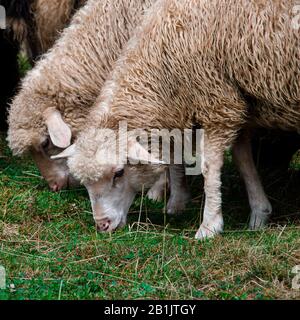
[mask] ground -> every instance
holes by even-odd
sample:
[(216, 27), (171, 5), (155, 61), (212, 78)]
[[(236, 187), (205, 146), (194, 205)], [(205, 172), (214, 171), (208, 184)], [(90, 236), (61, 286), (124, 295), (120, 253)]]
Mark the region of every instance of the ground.
[[(83, 188), (51, 193), (31, 160), (15, 158), (10, 154), (3, 134), (0, 138), (0, 265), (5, 267), (7, 275), (7, 288), (0, 291), (0, 299), (179, 299), (300, 299), (300, 290), (292, 289), (293, 274), (291, 269), (300, 264), (300, 232), (299, 157), (295, 157), (290, 170), (284, 177), (275, 173), (266, 173), (264, 185), (272, 203), (274, 214), (267, 230), (256, 232), (247, 230), (249, 208), (243, 184), (228, 153), (223, 174), (223, 210), (225, 221), (225, 232), (216, 238), (202, 242), (193, 239), (200, 222), (204, 198), (201, 178), (190, 178), (190, 183), (193, 195), (190, 205), (181, 216), (169, 217), (164, 214), (164, 203), (152, 203), (140, 194), (130, 211), (128, 227), (111, 234), (96, 233), (87, 192)], [(21, 74), (24, 75), (29, 68), (26, 58), (20, 57)]]
[(228, 156), (223, 177), (223, 208), (225, 220), (225, 233), (217, 238), (201, 242), (192, 239), (200, 222), (203, 203), (203, 191), (201, 178), (192, 178), (190, 182), (193, 192), (193, 199), (188, 209), (181, 216), (169, 217), (164, 214), (164, 203), (152, 203), (141, 195), (136, 200), (130, 211), (128, 227), (111, 234), (100, 234), (96, 232), (86, 191), (82, 188), (54, 193), (50, 192), (30, 159), (12, 158), (3, 135), (0, 140), (2, 154), (0, 160), (0, 264), (6, 268), (8, 289), (0, 290), (0, 299), (285, 299), (300, 299), (300, 291), (292, 290), (293, 267), (300, 264), (300, 219), (299, 208), (300, 200), (295, 190), (297, 170), (290, 172), (288, 183), (271, 179), (272, 183), (267, 183), (266, 187), (275, 211), (270, 226), (264, 231), (256, 232), (246, 230), (249, 210), (243, 185)]

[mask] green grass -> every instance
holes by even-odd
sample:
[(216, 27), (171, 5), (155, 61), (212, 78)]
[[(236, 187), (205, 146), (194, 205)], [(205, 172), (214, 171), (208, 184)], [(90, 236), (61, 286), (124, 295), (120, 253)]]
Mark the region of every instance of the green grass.
[[(299, 196), (290, 192), (295, 187), (289, 182), (290, 189), (280, 182), (271, 194), (275, 213), (270, 228), (260, 232), (247, 231), (248, 206), (244, 188), (230, 161), (226, 164), (223, 190), (224, 198), (223, 205), (226, 227), (223, 235), (204, 242), (196, 242), (193, 238), (199, 223), (203, 199), (202, 182), (200, 178), (190, 180), (193, 191), (193, 200), (185, 213), (176, 217), (164, 217), (162, 203), (155, 204), (145, 200), (140, 213), (141, 197), (137, 198), (129, 215), (129, 223), (127, 227), (112, 234), (98, 234), (95, 230), (88, 198), (84, 189), (63, 191), (59, 193), (50, 193), (31, 160), (12, 158), (6, 146), (5, 139), (1, 138), (0, 149), (2, 153), (0, 160), (0, 265), (5, 266), (7, 273), (7, 288), (0, 291), (0, 299), (185, 299), (291, 299), (300, 298), (300, 291), (292, 290), (291, 285), (293, 275), (290, 270), (296, 265), (300, 265), (300, 226), (298, 210)], [(271, 184), (267, 184), (267, 192), (274, 189), (274, 179)]]
[(31, 65), (30, 62), (27, 57), (25, 53), (19, 53), (18, 58), (19, 70), (21, 78), (22, 76), (23, 78), (30, 69), (31, 69)]

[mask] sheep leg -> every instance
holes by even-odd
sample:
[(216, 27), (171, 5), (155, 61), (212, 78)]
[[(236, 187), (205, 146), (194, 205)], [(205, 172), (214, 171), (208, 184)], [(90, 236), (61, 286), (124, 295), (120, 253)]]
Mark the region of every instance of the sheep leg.
[(261, 229), (265, 226), (272, 211), (271, 205), (265, 193), (253, 160), (250, 137), (248, 133), (243, 133), (237, 140), (233, 147), (233, 154), (235, 162), (238, 168), (245, 183), (248, 195), (251, 212), (251, 216), (249, 226), (250, 229), (255, 230)]
[(202, 158), (202, 173), (204, 178), (205, 198), (205, 203), (202, 223), (196, 234), (195, 238), (200, 240), (212, 237), (223, 231), (223, 219), (221, 205), (222, 200), (221, 197), (221, 171), (224, 159), (225, 144), (221, 140), (217, 141), (209, 138), (209, 136), (206, 136)]
[(156, 202), (157, 201), (163, 201), (165, 195), (165, 191), (167, 187), (168, 183), (168, 174), (165, 173), (167, 172), (163, 172), (160, 177), (155, 183), (149, 190), (147, 194), (147, 197), (152, 200)]
[(170, 193), (170, 197), (167, 206), (167, 214), (176, 214), (181, 213), (185, 210), (186, 205), (190, 198), (190, 195), (187, 184), (184, 165), (170, 165), (169, 168)]
[(177, 214), (182, 212), (185, 208), (186, 204), (190, 198), (190, 194), (188, 188), (186, 180), (185, 171), (184, 165), (170, 165), (168, 171), (168, 175), (164, 172), (148, 192), (147, 195), (148, 198), (154, 201), (163, 201), (166, 192), (167, 184), (169, 184), (170, 188), (170, 197), (167, 206), (167, 214)]

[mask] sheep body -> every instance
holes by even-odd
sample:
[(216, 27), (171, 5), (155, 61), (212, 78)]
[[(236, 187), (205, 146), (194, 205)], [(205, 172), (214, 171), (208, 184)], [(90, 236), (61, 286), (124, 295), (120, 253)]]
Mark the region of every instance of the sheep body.
[(60, 32), (68, 25), (74, 13), (82, 6), (86, 3), (86, 0), (53, 0), (49, 1), (45, 0), (36, 0), (32, 7), (35, 17), (36, 30), (37, 46), (35, 55), (40, 55), (47, 51), (51, 48), (55, 41), (59, 36)]
[[(119, 54), (123, 46), (131, 36), (135, 28), (139, 23), (145, 10), (153, 4), (156, 0), (106, 0), (102, 1), (90, 0), (74, 17), (69, 28), (65, 29), (61, 37), (50, 51), (39, 61), (34, 69), (28, 73), (22, 84), (20, 92), (13, 101), (9, 114), (9, 124), (8, 139), (9, 145), (15, 155), (20, 155), (30, 151), (42, 175), (48, 182), (50, 189), (57, 191), (63, 188), (78, 184), (70, 175), (65, 161), (51, 161), (50, 156), (58, 153), (63, 144), (59, 146), (54, 144), (51, 133), (55, 135), (57, 131), (62, 132), (61, 127), (57, 126), (51, 131), (49, 127), (49, 120), (44, 117), (52, 113), (52, 120), (58, 121), (65, 131), (70, 131), (74, 139), (85, 125), (85, 118), (88, 114), (88, 110), (94, 103), (106, 78)], [(64, 139), (64, 144), (68, 140)]]
[(86, 0), (55, 0), (51, 1), (41, 0), (15, 0), (11, 1), (5, 0), (1, 0), (0, 3), (6, 10), (7, 18), (7, 32), (11, 38), (18, 42), (19, 46), (25, 44), (29, 56), (34, 60), (40, 55), (42, 54), (52, 47), (60, 32), (69, 22), (74, 12), (86, 2)]
[(0, 0), (0, 5), (4, 7), (6, 12), (6, 33), (10, 33), (13, 39), (21, 42), (27, 37), (29, 32), (28, 27), (32, 22), (33, 15), (32, 14), (32, 6), (35, 0)]
[[(74, 1), (74, 0), (53, 1), (37, 0), (0, 0), (0, 5), (4, 7), (6, 12), (6, 30), (0, 30), (0, 39), (1, 69), (5, 79), (1, 88), (0, 97), (0, 105), (5, 107), (16, 91), (20, 78), (18, 62), (18, 52), (24, 48), (29, 58), (32, 63), (43, 53), (47, 51), (54, 43), (60, 32), (68, 23), (75, 10), (85, 2), (85, 0)], [(7, 126), (6, 119), (6, 108), (2, 108), (0, 116), (0, 129), (5, 131)]]
[(8, 137), (9, 145), (15, 154), (22, 154), (41, 142), (47, 134), (47, 129), (43, 117), (43, 113), (47, 108), (52, 107), (60, 111), (66, 123), (71, 127), (74, 137), (84, 125), (88, 110), (93, 104), (113, 64), (121, 50), (122, 46), (129, 38), (134, 28), (140, 20), (144, 9), (148, 8), (154, 1), (148, 0), (142, 1), (130, 0), (116, 1), (103, 0), (105, 1), (90, 0), (87, 5), (76, 14), (71, 25), (67, 28), (51, 50), (39, 61), (34, 69), (30, 71), (22, 82), (21, 90), (12, 103), (9, 114), (9, 130)]
[[(96, 143), (102, 139), (100, 133), (102, 128), (117, 129), (120, 121), (126, 121), (129, 129), (138, 128), (155, 129), (153, 128), (180, 129), (190, 128), (195, 124), (201, 125), (205, 130), (204, 158), (202, 170), (205, 180), (206, 198), (203, 223), (197, 233), (197, 238), (211, 236), (223, 230), (223, 221), (221, 210), (220, 171), (223, 164), (223, 154), (226, 147), (232, 145), (238, 133), (246, 124), (291, 130), (297, 130), (300, 122), (300, 81), (299, 32), (291, 27), (290, 21), (286, 18), (292, 9), (294, 2), (290, 0), (286, 1), (211, 0), (207, 1), (185, 0), (159, 0), (150, 10), (142, 26), (130, 41), (116, 65), (111, 77), (106, 83), (98, 100), (89, 117), (89, 128), (80, 134), (72, 153), (68, 162), (71, 172), (87, 186), (93, 196), (92, 203), (98, 203), (98, 215), (101, 216), (101, 209), (108, 215), (105, 209), (114, 190), (105, 183), (111, 179), (110, 173), (113, 169), (98, 162), (96, 155), (107, 154), (108, 145)], [(144, 183), (145, 168), (131, 168), (133, 177), (127, 174), (126, 191), (132, 180), (137, 186)], [(102, 208), (96, 192), (97, 186), (107, 195)], [(108, 194), (103, 191), (107, 189), (111, 190)]]
[(3, 78), (1, 82), (0, 93), (0, 130), (5, 132), (7, 128), (6, 117), (7, 119), (6, 108), (7, 104), (15, 93), (16, 88), (19, 82), (20, 78), (18, 62), (18, 55), (20, 47), (20, 41), (24, 40), (28, 33), (27, 26), (31, 23), (32, 17), (30, 8), (33, 0), (29, 1), (21, 0), (0, 0), (0, 4), (5, 10), (6, 19), (5, 28), (0, 30), (0, 69)]

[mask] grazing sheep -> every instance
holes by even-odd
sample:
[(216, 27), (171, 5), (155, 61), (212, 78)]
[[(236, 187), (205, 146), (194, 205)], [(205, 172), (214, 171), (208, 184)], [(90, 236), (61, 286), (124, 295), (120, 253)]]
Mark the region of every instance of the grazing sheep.
[(81, 7), (85, 4), (87, 0), (50, 0), (52, 1), (44, 0), (35, 0), (32, 9), (34, 13), (36, 28), (36, 40), (31, 46), (29, 43), (29, 48), (34, 48), (33, 58), (35, 58), (40, 55), (49, 50), (53, 45), (55, 41), (58, 37), (60, 33), (70, 21), (74, 13)]
[[(51, 161), (50, 156), (57, 153), (63, 148), (67, 147), (85, 125), (85, 117), (96, 99), (105, 80), (123, 46), (130, 37), (135, 27), (139, 22), (145, 9), (150, 7), (155, 0), (108, 0), (102, 1), (90, 0), (88, 4), (77, 13), (72, 22), (70, 27), (66, 29), (51, 51), (42, 58), (33, 70), (29, 72), (22, 84), (22, 88), (12, 103), (9, 114), (9, 128), (8, 137), (9, 145), (15, 155), (20, 155), (30, 150), (38, 167), (52, 190), (57, 191), (75, 182), (69, 174), (65, 161)], [(155, 188), (150, 193), (154, 199), (159, 197)], [(187, 194), (182, 194), (177, 201), (185, 201)], [(176, 211), (176, 200), (170, 209)]]
[(6, 12), (6, 33), (11, 35), (13, 39), (19, 41), (23, 41), (30, 31), (28, 29), (32, 24), (33, 17), (32, 12), (32, 7), (34, 0), (0, 0), (0, 5), (4, 7)]
[(42, 54), (52, 47), (59, 34), (68, 23), (75, 12), (78, 9), (87, 1), (85, 0), (54, 0), (50, 1), (44, 0), (0, 0), (0, 5), (6, 9), (7, 21), (7, 27), (6, 34), (20, 46), (24, 43), (30, 57), (34, 60), (40, 55)]
[(1, 81), (0, 94), (0, 104), (1, 108), (0, 117), (0, 129), (6, 132), (7, 126), (7, 121), (6, 107), (9, 101), (16, 92), (16, 89), (20, 79), (18, 60), (18, 54), (21, 48), (25, 46), (28, 56), (32, 63), (43, 53), (47, 51), (53, 44), (59, 33), (68, 22), (75, 10), (85, 2), (85, 0), (57, 0), (53, 1), (39, 0), (0, 0), (0, 5), (4, 7), (6, 12), (6, 30), (0, 30), (0, 64), (1, 74), (6, 78)]
[(0, 30), (0, 67), (2, 79), (0, 89), (0, 127), (1, 131), (5, 131), (7, 128), (6, 117), (7, 119), (6, 108), (9, 101), (14, 94), (20, 79), (19, 68), (17, 58), (20, 47), (20, 39), (23, 39), (27, 33), (27, 24), (30, 24), (31, 20), (30, 6), (32, 1), (23, 0), (23, 1), (0, 0), (0, 5), (5, 8), (6, 18), (6, 29)]
[[(214, 236), (223, 230), (223, 220), (221, 206), (221, 180), (220, 176), (225, 148), (232, 145), (241, 129), (251, 125), (288, 130), (298, 130), (300, 121), (300, 79), (299, 32), (292, 29), (287, 17), (293, 6), (293, 0), (282, 1), (216, 0), (205, 1), (189, 0), (159, 0), (149, 12), (141, 27), (130, 41), (116, 65), (113, 73), (104, 86), (98, 101), (89, 116), (89, 127), (81, 133), (75, 143), (55, 158), (69, 157), (68, 162), (71, 173), (87, 187), (98, 226), (101, 231), (110, 231), (125, 223), (129, 207), (136, 192), (145, 184), (154, 179), (153, 172), (159, 174), (164, 166), (159, 164), (137, 140), (116, 132), (117, 140), (128, 144), (128, 158), (124, 153), (119, 161), (108, 162), (105, 156), (114, 154), (114, 142), (103, 135), (103, 129), (117, 130), (120, 122), (126, 121), (129, 129), (143, 128), (148, 130), (155, 129), (191, 128), (196, 123), (205, 130), (202, 163), (202, 171), (205, 182), (205, 204), (203, 221), (196, 235), (198, 239)], [(242, 162), (242, 173), (252, 175), (252, 182), (260, 183), (254, 167)], [(248, 162), (251, 152), (244, 137), (235, 154), (238, 158), (241, 150)], [(144, 160), (150, 158), (151, 165), (123, 165), (129, 160)], [(269, 213), (268, 207), (260, 212), (262, 222)], [(250, 184), (249, 196), (257, 193)]]
[(73, 15), (87, 0), (54, 0), (50, 1), (44, 0), (15, 0), (10, 3), (11, 11), (18, 13), (11, 18), (8, 18), (8, 24), (15, 38), (20, 44), (24, 44), (28, 55), (32, 62), (33, 62), (41, 55), (51, 48), (61, 32), (69, 23)]

